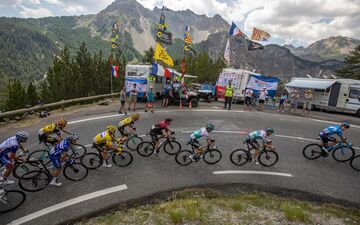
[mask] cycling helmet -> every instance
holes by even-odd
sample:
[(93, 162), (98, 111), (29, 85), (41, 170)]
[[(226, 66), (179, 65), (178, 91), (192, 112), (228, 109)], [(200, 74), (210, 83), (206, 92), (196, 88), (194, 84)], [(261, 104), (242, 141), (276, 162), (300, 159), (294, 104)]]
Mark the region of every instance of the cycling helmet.
[(112, 125), (108, 125), (107, 127), (107, 131), (114, 131), (115, 132), (117, 128), (117, 127)]
[(28, 134), (27, 132), (19, 131), (21, 132), (17, 132), (16, 135), (17, 140), (22, 142), (26, 142), (28, 138)]
[(212, 131), (213, 129), (214, 131), (214, 125), (212, 124), (207, 124), (206, 129), (208, 129)]
[(67, 139), (71, 141), (74, 140), (78, 140), (79, 139), (78, 135), (74, 134), (68, 136), (66, 136), (66, 140)]
[(266, 128), (266, 132), (270, 133), (274, 133), (274, 129), (272, 128)]
[(174, 120), (171, 118), (167, 118), (166, 117), (165, 122), (170, 122)]
[(132, 114), (130, 117), (134, 120), (135, 120), (139, 119), (140, 115), (136, 113), (137, 114)]
[(67, 121), (65, 119), (61, 119), (57, 121), (57, 124), (64, 127), (67, 125)]
[(346, 128), (350, 128), (350, 123), (346, 121), (342, 123), (341, 126), (344, 126)]

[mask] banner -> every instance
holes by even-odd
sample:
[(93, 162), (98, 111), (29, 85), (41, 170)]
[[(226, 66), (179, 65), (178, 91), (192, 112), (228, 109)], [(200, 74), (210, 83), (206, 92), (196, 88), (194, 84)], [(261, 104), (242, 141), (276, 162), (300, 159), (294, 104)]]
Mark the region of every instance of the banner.
[(160, 60), (164, 62), (165, 63), (170, 66), (174, 66), (173, 60), (168, 54), (164, 48), (158, 43), (156, 43), (154, 57), (155, 60)]
[(118, 49), (119, 47), (118, 43), (119, 35), (119, 25), (115, 23), (114, 25), (113, 23), (111, 38), (111, 49), (112, 51)]
[(185, 43), (184, 48), (185, 53), (189, 55), (190, 56), (196, 56), (197, 53), (196, 50), (191, 47), (191, 45)]
[(234, 22), (233, 21), (231, 25), (228, 33), (230, 34), (228, 35), (231, 35), (239, 37), (243, 35), (243, 34), (239, 28), (238, 28)]
[(227, 64), (230, 64), (230, 42), (229, 38), (228, 38), (224, 53), (224, 59), (226, 60)]
[(170, 45), (172, 44), (172, 33), (162, 29), (158, 29), (156, 40), (158, 42), (159, 42)]
[(260, 49), (265, 49), (263, 48), (265, 47), (260, 44), (256, 42), (254, 42), (250, 40), (249, 39), (248, 50), (250, 51)]
[(145, 79), (136, 79), (126, 78), (125, 80), (125, 84), (127, 92), (128, 97), (129, 96), (131, 88), (132, 88), (134, 83), (136, 83), (136, 87), (137, 87), (139, 91), (138, 96), (140, 97), (144, 97), (146, 96), (147, 86), (147, 80)]
[(279, 78), (270, 77), (266, 77), (257, 75), (252, 75), (249, 80), (247, 86), (250, 86), (251, 88), (254, 92), (256, 94), (260, 91), (264, 89), (265, 87), (268, 92), (268, 95), (273, 97), (274, 96), (275, 96), (278, 86), (279, 80), (280, 82)]
[(252, 40), (263, 41), (268, 41), (270, 38), (270, 34), (262, 30), (258, 29), (254, 27), (253, 30), (253, 32), (251, 38)]

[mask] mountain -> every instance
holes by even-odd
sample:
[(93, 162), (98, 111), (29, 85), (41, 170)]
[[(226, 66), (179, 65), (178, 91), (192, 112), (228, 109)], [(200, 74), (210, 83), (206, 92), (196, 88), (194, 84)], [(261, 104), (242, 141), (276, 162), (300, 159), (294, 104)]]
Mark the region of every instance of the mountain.
[(350, 51), (354, 50), (355, 47), (360, 44), (360, 40), (342, 36), (335, 36), (319, 40), (313, 43), (306, 48), (302, 46), (298, 47), (297, 48), (291, 45), (284, 45), (284, 47), (288, 48), (292, 53), (299, 57), (313, 61), (321, 61), (325, 59), (335, 59), (343, 61), (345, 57), (349, 54)]
[[(290, 78), (296, 76), (304, 77), (308, 74), (313, 75), (318, 74), (321, 70), (323, 75), (329, 75), (334, 74), (334, 70), (341, 66), (342, 62), (335, 60), (327, 60), (320, 62), (315, 62), (303, 59), (292, 54), (290, 50), (281, 46), (272, 44), (264, 46), (264, 50), (247, 51), (248, 41), (243, 38), (238, 38), (232, 37), (230, 40), (231, 52), (230, 61), (230, 65), (236, 68), (243, 68), (248, 70), (252, 70), (256, 69), (256, 72), (271, 76), (278, 76), (284, 78)], [(212, 35), (205, 41), (199, 44), (200, 48), (208, 52), (211, 57), (215, 59), (222, 56), (225, 48), (228, 36), (225, 32)]]

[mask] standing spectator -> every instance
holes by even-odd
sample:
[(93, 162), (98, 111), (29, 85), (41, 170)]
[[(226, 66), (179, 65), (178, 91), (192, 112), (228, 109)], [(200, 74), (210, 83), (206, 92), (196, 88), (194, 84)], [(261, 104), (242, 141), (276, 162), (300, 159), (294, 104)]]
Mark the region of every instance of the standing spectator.
[(153, 114), (154, 111), (153, 110), (154, 102), (155, 98), (154, 100), (153, 86), (150, 86), (150, 87), (147, 93), (147, 102), (145, 111), (146, 113), (149, 109)]
[(248, 86), (245, 91), (245, 101), (244, 103), (246, 107), (246, 109), (252, 110), (252, 99), (254, 94), (252, 88), (251, 90), (251, 86)]
[(170, 96), (170, 94), (172, 87), (170, 83), (170, 80), (167, 80), (166, 84), (165, 84), (163, 92), (164, 94), (163, 103), (163, 107), (167, 107), (168, 105), (169, 100)]
[[(125, 104), (126, 100), (126, 87), (125, 84), (120, 93), (120, 107), (119, 114), (125, 113), (123, 114), (127, 115)], [(121, 111), (124, 110), (124, 112)]]
[(266, 87), (265, 86), (261, 92), (260, 90), (259, 98), (258, 111), (263, 111), (263, 106), (266, 100), (266, 98), (268, 94), (267, 89), (266, 91)]
[(287, 96), (284, 92), (280, 98), (279, 103), (279, 107), (277, 111), (279, 112), (281, 109), (281, 112), (284, 112), (284, 106), (287, 99)]
[(308, 116), (311, 110), (311, 104), (313, 99), (313, 95), (311, 91), (312, 90), (307, 90), (304, 96), (305, 101), (303, 107), (303, 115), (305, 115), (305, 110), (307, 110), (307, 116)]
[(298, 106), (298, 104), (300, 97), (300, 96), (297, 90), (296, 90), (294, 91), (293, 91), (290, 97), (291, 105), (290, 104), (289, 113), (293, 107), (294, 109), (294, 111), (295, 113)]
[(139, 90), (137, 87), (136, 83), (134, 83), (133, 86), (130, 91), (130, 99), (128, 109), (129, 112), (130, 110), (131, 103), (133, 103), (133, 111), (137, 110), (136, 109), (136, 103)]
[(228, 86), (226, 86), (225, 93), (225, 103), (224, 108), (225, 110), (228, 102), (229, 106), (228, 110), (232, 110), (231, 109), (232, 98), (234, 93), (234, 88), (232, 86), (232, 82), (230, 79), (229, 82)]
[(211, 83), (210, 82), (212, 94), (213, 97), (217, 96), (216, 95), (216, 86)]

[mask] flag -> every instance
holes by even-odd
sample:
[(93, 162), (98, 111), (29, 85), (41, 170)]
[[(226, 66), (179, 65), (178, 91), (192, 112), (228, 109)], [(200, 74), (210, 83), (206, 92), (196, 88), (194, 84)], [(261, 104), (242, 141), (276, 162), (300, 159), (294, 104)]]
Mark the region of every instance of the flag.
[(190, 45), (186, 43), (185, 43), (184, 47), (185, 53), (189, 55), (190, 56), (196, 56), (197, 53), (195, 49), (190, 46), (192, 45)]
[(260, 44), (256, 42), (254, 42), (250, 40), (249, 41), (248, 49), (249, 51), (253, 50), (262, 49), (265, 47)]
[(229, 38), (228, 38), (224, 53), (224, 58), (227, 62), (228, 65), (230, 62), (230, 42)]
[(253, 30), (253, 32), (251, 38), (252, 40), (263, 41), (268, 41), (270, 38), (270, 34), (262, 30), (258, 29), (254, 27)]
[(169, 69), (167, 68), (165, 68), (165, 74), (164, 74), (166, 78), (171, 78), (171, 73)]
[(238, 28), (234, 22), (232, 22), (232, 24), (229, 30), (229, 35), (231, 35), (239, 37), (243, 35), (243, 34), (239, 28)]
[(112, 65), (112, 69), (111, 73), (112, 71), (112, 76), (116, 78), (120, 77), (119, 76), (118, 72), (119, 68), (119, 66), (116, 66)]
[(173, 60), (168, 54), (164, 48), (158, 43), (156, 43), (154, 57), (155, 60), (160, 60), (164, 62), (165, 63), (170, 66), (174, 66)]
[(153, 63), (152, 65), (152, 69), (150, 73), (152, 75), (163, 76), (165, 75), (165, 71), (163, 67), (163, 66), (160, 65), (156, 63)]
[(188, 44), (192, 44), (193, 42), (192, 43), (192, 38), (190, 34), (190, 32), (186, 31), (184, 35), (184, 42)]

